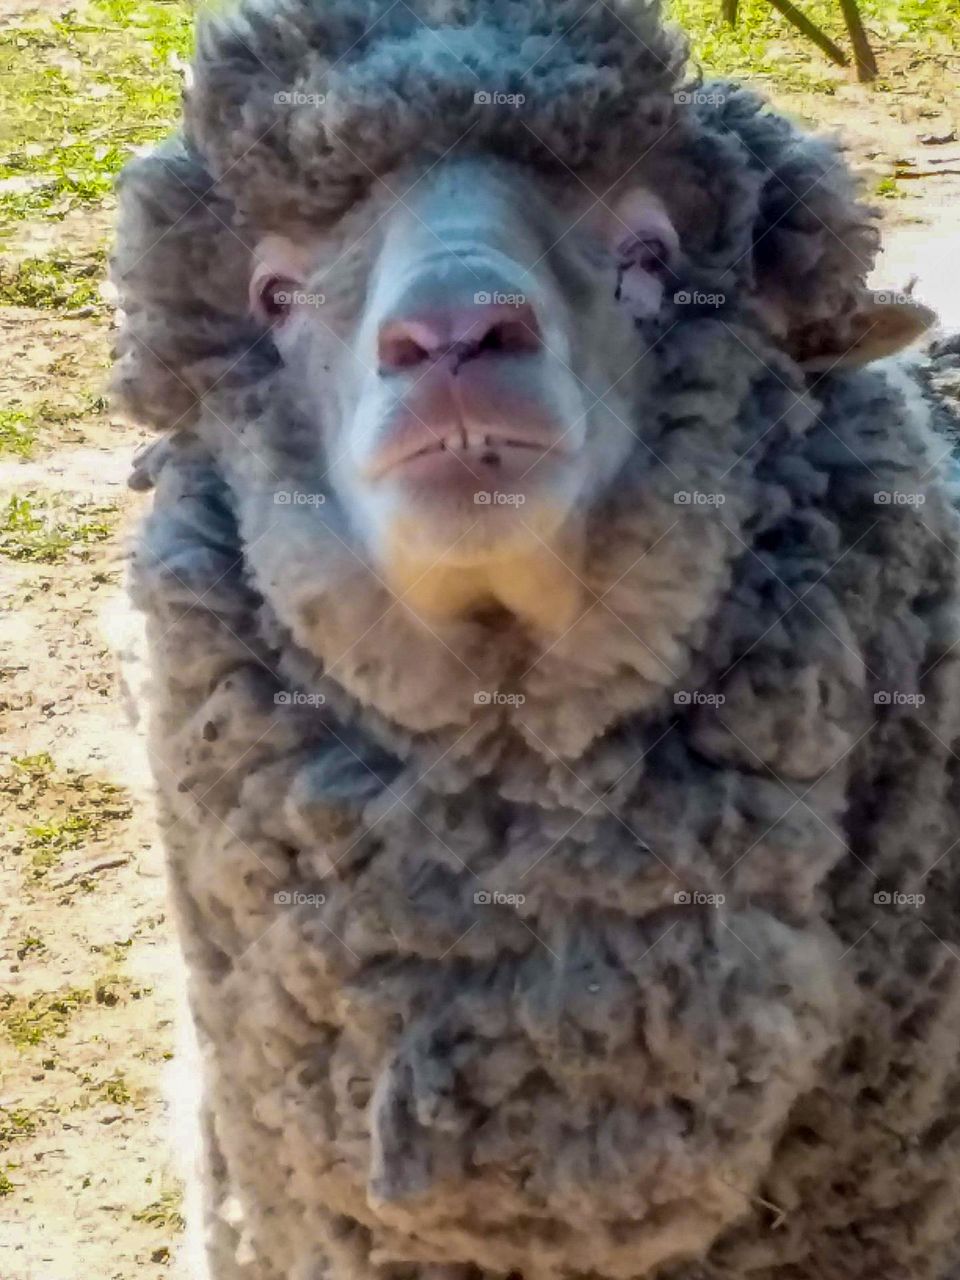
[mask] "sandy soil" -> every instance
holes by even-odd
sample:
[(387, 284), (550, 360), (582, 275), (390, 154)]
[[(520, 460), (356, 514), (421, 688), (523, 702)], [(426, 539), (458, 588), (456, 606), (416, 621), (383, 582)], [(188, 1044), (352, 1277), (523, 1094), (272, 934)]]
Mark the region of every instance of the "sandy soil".
[[(69, 545), (56, 562), (13, 558), (0, 547), (0, 911), (3, 917), (0, 982), (0, 1276), (5, 1280), (128, 1280), (188, 1274), (179, 1258), (180, 1196), (169, 1103), (177, 969), (138, 727), (134, 726), (119, 654), (129, 653), (136, 626), (125, 606), (122, 585), (125, 535), (144, 501), (123, 487), (131, 456), (144, 435), (101, 411), (86, 411), (64, 422), (49, 422), (32, 460), (0, 459), (0, 509), (25, 496), (71, 531), (93, 510), (107, 510), (112, 536)], [(906, 195), (882, 200), (887, 238), (875, 285), (901, 288), (916, 276), (915, 294), (938, 308), (948, 325), (960, 328), (960, 120), (947, 107), (957, 74), (894, 51), (881, 51), (894, 89), (874, 91), (839, 73), (833, 97), (780, 94), (780, 105), (824, 128), (841, 127), (872, 182), (897, 170), (916, 173), (898, 184)], [(105, 314), (70, 319), (51, 311), (10, 308), (0, 312), (0, 404), (76, 403), (105, 380), (110, 334)], [(102, 243), (106, 217), (83, 215), (58, 223), (25, 224), (10, 253), (38, 254), (65, 246), (81, 252)], [(2, 0), (0, 20), (17, 16), (19, 0)]]

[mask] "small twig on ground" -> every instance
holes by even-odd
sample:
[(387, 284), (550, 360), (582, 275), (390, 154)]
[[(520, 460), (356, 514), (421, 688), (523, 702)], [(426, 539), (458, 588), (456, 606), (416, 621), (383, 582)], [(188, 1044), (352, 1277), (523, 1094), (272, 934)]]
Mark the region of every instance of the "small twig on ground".
[(80, 879), (127, 864), (131, 859), (126, 855), (120, 855), (75, 865), (68, 875), (60, 877), (52, 886), (57, 889), (61, 889)]

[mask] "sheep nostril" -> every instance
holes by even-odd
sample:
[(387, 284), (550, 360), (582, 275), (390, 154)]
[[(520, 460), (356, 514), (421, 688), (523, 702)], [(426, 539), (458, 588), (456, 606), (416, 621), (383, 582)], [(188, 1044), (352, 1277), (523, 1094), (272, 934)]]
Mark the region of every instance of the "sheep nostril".
[(413, 368), (430, 359), (430, 351), (413, 337), (402, 332), (382, 333), (379, 343), (379, 365), (382, 372), (393, 372)]
[(472, 306), (441, 308), (387, 321), (381, 326), (378, 338), (378, 357), (381, 374), (389, 374), (415, 368), (423, 363), (450, 355), (459, 363), (470, 359), (534, 353), (542, 348), (541, 332), (533, 309), (529, 304), (512, 302), (501, 304), (480, 303)]
[(524, 305), (514, 308), (517, 314), (496, 320), (482, 335), (475, 345), (475, 354), (481, 355), (487, 352), (501, 354), (519, 354), (536, 352), (540, 349), (542, 342), (538, 324), (531, 307)]

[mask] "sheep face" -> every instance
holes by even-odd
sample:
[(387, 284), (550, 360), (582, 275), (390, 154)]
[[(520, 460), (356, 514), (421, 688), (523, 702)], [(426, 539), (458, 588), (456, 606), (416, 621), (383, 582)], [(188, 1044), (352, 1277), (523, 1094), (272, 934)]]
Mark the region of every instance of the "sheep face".
[(386, 575), (402, 583), (437, 572), (451, 579), (440, 593), (450, 608), (506, 592), (511, 562), (571, 536), (571, 524), (603, 494), (636, 443), (645, 369), (633, 319), (657, 313), (679, 249), (672, 222), (655, 195), (636, 185), (611, 203), (598, 201), (580, 184), (533, 177), (504, 161), (456, 159), (419, 173), (399, 173), (386, 183), (382, 200), (370, 195), (327, 237), (267, 235), (256, 247), (250, 285), (251, 311), (268, 327), (282, 364), (271, 386), (272, 409), (262, 420), (265, 449), (293, 418), (301, 423), (298, 439), (310, 468), (325, 474), (356, 541)]

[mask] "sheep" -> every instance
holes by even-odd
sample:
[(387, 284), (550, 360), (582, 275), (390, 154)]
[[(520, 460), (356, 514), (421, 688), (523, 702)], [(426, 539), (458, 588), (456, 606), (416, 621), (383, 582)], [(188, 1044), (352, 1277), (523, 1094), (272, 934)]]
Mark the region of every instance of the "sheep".
[(136, 472), (154, 499), (133, 552), (132, 595), (146, 617), (151, 652), (151, 759), (203, 1073), (204, 1231), (214, 1280), (461, 1280), (482, 1276), (564, 1280), (945, 1280), (956, 1264), (960, 999), (957, 909), (958, 522), (945, 440), (919, 382), (885, 360), (930, 325), (923, 307), (866, 291), (877, 231), (837, 150), (776, 116), (748, 89), (688, 77), (684, 42), (649, 5), (566, 0), (247, 0), (202, 22), (182, 132), (124, 170), (113, 272), (123, 308), (115, 386), (130, 411), (167, 434)]

